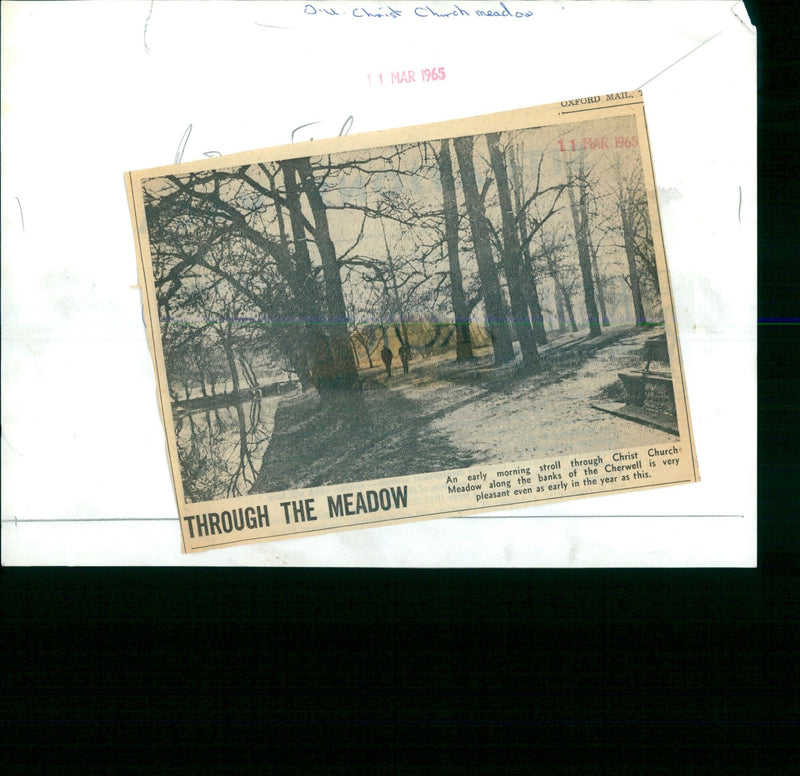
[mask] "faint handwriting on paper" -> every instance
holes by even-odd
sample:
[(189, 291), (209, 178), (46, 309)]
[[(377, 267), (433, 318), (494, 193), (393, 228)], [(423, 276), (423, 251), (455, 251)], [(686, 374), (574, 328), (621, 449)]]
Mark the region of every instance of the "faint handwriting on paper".
[[(337, 136), (342, 137), (348, 135), (354, 122), (353, 116), (349, 115), (342, 125)], [(300, 125), (293, 129), (291, 133), (291, 141), (293, 144), (296, 140), (295, 136), (297, 132), (305, 128), (324, 123), (320, 121), (312, 121)], [(313, 136), (308, 138), (309, 141), (314, 140)]]
[[(193, 129), (193, 124), (189, 123), (180, 140), (175, 154), (174, 163), (179, 165), (182, 161)], [(354, 117), (349, 114), (339, 129), (338, 136), (341, 137), (348, 135), (354, 123)], [(294, 144), (296, 132), (308, 127), (323, 123), (319, 121), (315, 121), (302, 124), (292, 130), (290, 137), (290, 141)], [(215, 150), (203, 151), (203, 156), (210, 158), (222, 156), (222, 152)], [(312, 136), (309, 140), (314, 140)]]

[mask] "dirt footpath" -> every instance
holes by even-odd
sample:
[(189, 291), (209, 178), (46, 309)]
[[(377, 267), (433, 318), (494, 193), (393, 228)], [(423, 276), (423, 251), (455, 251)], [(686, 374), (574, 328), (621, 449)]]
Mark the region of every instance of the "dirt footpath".
[(413, 361), (408, 376), (394, 370), (392, 379), (377, 369), (364, 374), (361, 393), (344, 393), (322, 400), (314, 392), (284, 399), (276, 412), (274, 432), (252, 491), (256, 493), (461, 468), (491, 462), (524, 460), (568, 453), (589, 453), (638, 445), (674, 441), (677, 437), (591, 408), (591, 401), (617, 381), (617, 371), (638, 364), (642, 346), (652, 331), (625, 329), (607, 332), (599, 341), (573, 336), (542, 350), (543, 368), (537, 375), (526, 374), (516, 363), (493, 369), (489, 352), (483, 352), (470, 366), (456, 365), (450, 358)]
[(444, 434), (431, 430), (418, 402), (371, 380), (366, 382), (361, 393), (346, 392), (323, 401), (312, 392), (283, 401), (276, 414), (274, 432), (251, 492), (255, 493), (399, 476), (469, 466), (476, 462), (475, 456), (452, 445)]

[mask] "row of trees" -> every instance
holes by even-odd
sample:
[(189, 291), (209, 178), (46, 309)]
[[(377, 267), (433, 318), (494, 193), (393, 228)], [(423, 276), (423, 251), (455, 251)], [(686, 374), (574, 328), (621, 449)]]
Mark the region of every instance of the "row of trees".
[(562, 127), (491, 133), (317, 157), (245, 164), (232, 168), (149, 179), (143, 188), (168, 376), (175, 399), (178, 385), (213, 392), (220, 381), (236, 392), (286, 371), (325, 394), (332, 389), (358, 387), (358, 366), (391, 338), (422, 354), (452, 349), (458, 362), (474, 358), (476, 348), (490, 343), (496, 366), (520, 358), (525, 368), (536, 371), (549, 329), (574, 330), (584, 321), (593, 337), (613, 322), (660, 320), (657, 270), (640, 157), (636, 148), (564, 151), (564, 137), (632, 135), (634, 121), (615, 119)]

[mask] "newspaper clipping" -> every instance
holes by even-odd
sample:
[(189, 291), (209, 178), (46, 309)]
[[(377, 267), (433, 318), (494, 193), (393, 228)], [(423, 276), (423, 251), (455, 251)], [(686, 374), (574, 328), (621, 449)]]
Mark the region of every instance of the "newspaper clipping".
[(148, 332), (180, 519), (183, 552), (409, 520), (436, 518), (697, 481), (697, 468), (641, 92), (619, 92), (464, 120), (310, 142), (126, 174)]

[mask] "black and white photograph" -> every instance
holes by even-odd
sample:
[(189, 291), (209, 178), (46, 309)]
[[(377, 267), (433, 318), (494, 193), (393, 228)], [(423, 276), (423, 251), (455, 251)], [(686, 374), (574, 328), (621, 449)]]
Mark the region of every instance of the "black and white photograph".
[[(262, 160), (256, 155), (240, 164), (142, 177), (141, 191), (154, 290), (150, 313), (156, 317), (181, 495), (186, 505), (278, 492), (512, 463), (483, 477), (506, 498), (515, 484), (558, 483), (565, 475), (554, 464), (544, 473), (519, 463), (573, 454), (575, 463), (596, 468), (606, 460), (598, 452), (650, 446), (652, 457), (677, 458), (680, 436), (672, 334), (665, 325), (666, 268), (658, 259), (639, 126), (633, 113), (604, 117), (576, 110), (574, 120), (544, 125), (407, 141), (346, 151)], [(382, 505), (405, 506), (406, 494), (390, 489), (364, 496), (357, 505)], [(647, 465), (633, 452), (613, 459), (633, 471)], [(447, 477), (451, 492), (460, 493), (458, 477)]]

